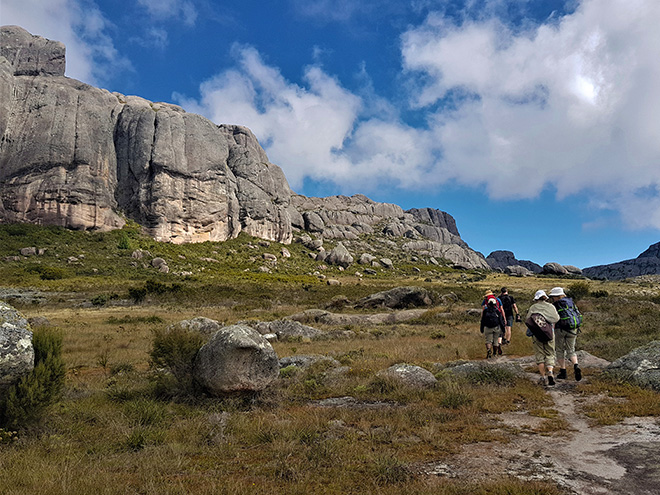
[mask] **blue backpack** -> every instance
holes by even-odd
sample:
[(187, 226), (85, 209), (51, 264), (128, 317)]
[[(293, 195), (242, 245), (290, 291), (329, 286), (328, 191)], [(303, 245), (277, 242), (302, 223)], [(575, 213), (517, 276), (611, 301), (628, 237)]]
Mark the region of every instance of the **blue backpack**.
[(560, 318), (556, 325), (556, 327), (566, 331), (575, 330), (579, 330), (579, 329), (583, 322), (583, 317), (579, 310), (571, 298), (565, 297), (554, 303)]

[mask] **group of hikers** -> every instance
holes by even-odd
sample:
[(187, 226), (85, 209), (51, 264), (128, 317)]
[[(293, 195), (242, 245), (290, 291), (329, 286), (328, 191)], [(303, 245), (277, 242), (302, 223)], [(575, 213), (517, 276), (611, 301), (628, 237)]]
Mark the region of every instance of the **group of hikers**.
[[(562, 287), (554, 287), (548, 294), (543, 290), (536, 291), (533, 302), (526, 315), (524, 322), (527, 328), (526, 335), (532, 338), (535, 357), (541, 377), (539, 382), (544, 385), (555, 385), (555, 379), (568, 379), (566, 364), (572, 364), (575, 381), (581, 381), (582, 375), (575, 349), (576, 339), (582, 323), (582, 316), (573, 300), (566, 295)], [(522, 321), (515, 299), (508, 292), (507, 288), (503, 287), (498, 297), (490, 289), (485, 293), (482, 305), (480, 330), (484, 335), (488, 359), (502, 354), (502, 346), (510, 343), (513, 323)], [(559, 365), (560, 371), (555, 377), (554, 373), (555, 363)]]

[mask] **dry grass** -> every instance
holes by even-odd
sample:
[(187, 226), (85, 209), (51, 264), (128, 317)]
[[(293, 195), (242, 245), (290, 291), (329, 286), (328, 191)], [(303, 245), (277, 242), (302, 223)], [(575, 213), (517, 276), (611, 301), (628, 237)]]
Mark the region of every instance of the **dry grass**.
[[(64, 332), (64, 357), (68, 367), (67, 395), (38, 429), (18, 432), (18, 439), (0, 443), (0, 484), (2, 493), (97, 494), (218, 494), (335, 494), (467, 494), (552, 495), (561, 493), (551, 484), (521, 482), (505, 478), (474, 484), (421, 476), (414, 466), (448, 458), (466, 443), (506, 440), (499, 426), (487, 420), (493, 414), (522, 410), (546, 418), (534, 432), (547, 435), (566, 428), (552, 407), (552, 401), (541, 387), (522, 379), (503, 384), (442, 378), (433, 390), (412, 391), (377, 378), (375, 373), (401, 361), (435, 370), (434, 363), (484, 358), (485, 350), (476, 319), (465, 316), (466, 309), (478, 307), (484, 290), (507, 286), (524, 314), (536, 289), (568, 284), (566, 280), (543, 278), (510, 278), (500, 274), (481, 275), (436, 271), (431, 283), (407, 275), (361, 281), (351, 274), (333, 273), (344, 285), (332, 288), (314, 280), (236, 279), (234, 293), (230, 282), (219, 274), (217, 286), (208, 278), (178, 296), (154, 297), (139, 305), (81, 308), (66, 300), (22, 309), (29, 316), (44, 315)], [(153, 330), (200, 315), (230, 324), (245, 319), (273, 320), (312, 307), (323, 307), (339, 294), (353, 300), (376, 291), (399, 285), (422, 285), (441, 295), (454, 292), (460, 301), (438, 308), (424, 319), (407, 324), (346, 328), (356, 334), (351, 338), (304, 342), (278, 342), (273, 345), (279, 356), (320, 354), (332, 356), (350, 368), (346, 374), (335, 376), (320, 367), (282, 377), (274, 387), (253, 401), (194, 398), (177, 401), (156, 400), (148, 372)], [(590, 407), (589, 414), (600, 423), (642, 412), (659, 416), (657, 394), (595, 381), (596, 385), (579, 385), (581, 393), (613, 395)], [(348, 395), (366, 403), (377, 401), (387, 404), (378, 408), (326, 408), (313, 405), (315, 400)], [(529, 355), (532, 347), (518, 324), (506, 354)], [(626, 295), (632, 288), (625, 284), (593, 283), (592, 290), (605, 290), (614, 295)], [(596, 347), (601, 329), (592, 318), (585, 326), (584, 340)], [(606, 305), (589, 300), (579, 306), (590, 310), (611, 318)], [(115, 291), (119, 284), (115, 279), (93, 293)], [(89, 299), (89, 293), (77, 293), (73, 300)], [(610, 332), (616, 321), (606, 324)]]

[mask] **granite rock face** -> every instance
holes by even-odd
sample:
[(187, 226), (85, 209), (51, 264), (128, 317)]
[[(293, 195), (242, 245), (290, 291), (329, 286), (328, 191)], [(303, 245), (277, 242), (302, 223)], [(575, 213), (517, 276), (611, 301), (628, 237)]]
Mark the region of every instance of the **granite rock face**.
[(289, 203), (292, 193), (281, 169), (270, 163), (255, 137), (248, 129), (238, 126), (218, 126), (198, 115), (187, 113), (176, 105), (150, 102), (135, 96), (125, 96), (89, 86), (64, 76), (64, 46), (30, 34), (18, 27), (2, 27), (0, 35), (0, 173), (1, 194), (0, 221), (54, 224), (77, 229), (107, 230), (122, 227), (125, 217), (138, 221), (157, 240), (179, 243), (211, 240), (222, 241), (237, 236), (240, 231), (273, 241), (290, 242), (292, 236)]
[(466, 268), (490, 268), (482, 255), (470, 249), (460, 236), (453, 217), (444, 212), (428, 208), (403, 211), (398, 205), (375, 202), (363, 195), (308, 198), (292, 192), (280, 167), (273, 165), (249, 128), (233, 125), (218, 125), (169, 103), (154, 103), (139, 97), (112, 93), (65, 77), (65, 47), (61, 43), (34, 36), (17, 26), (3, 26), (0, 35), (0, 222), (26, 222), (58, 225), (73, 229), (108, 230), (122, 227), (128, 218), (137, 222), (156, 240), (178, 243), (228, 240), (243, 232), (259, 238), (289, 244), (295, 231), (305, 231), (321, 239), (356, 240), (364, 233), (410, 239), (405, 251), (420, 250)]

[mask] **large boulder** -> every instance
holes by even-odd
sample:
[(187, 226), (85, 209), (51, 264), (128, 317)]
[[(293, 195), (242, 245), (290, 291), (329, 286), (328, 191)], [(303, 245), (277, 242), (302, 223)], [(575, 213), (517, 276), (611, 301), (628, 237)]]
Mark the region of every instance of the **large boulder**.
[(32, 333), (26, 318), (11, 306), (0, 300), (0, 390), (15, 383), (23, 376), (31, 372), (34, 367), (34, 350), (32, 342)]
[(194, 376), (196, 380), (206, 391), (215, 396), (244, 392), (257, 392), (263, 390), (279, 377), (279, 363), (278, 358), (270, 343), (255, 330), (243, 325), (232, 325), (221, 329), (199, 350), (194, 363)]
[[(498, 250), (490, 253), (486, 258), (486, 260), (490, 267), (495, 270), (500, 269), (507, 273), (515, 274), (528, 272), (537, 273), (541, 273), (543, 269), (541, 266), (533, 262), (525, 260), (517, 260), (513, 252), (504, 250)], [(524, 268), (527, 272), (523, 272), (512, 267)]]
[(566, 268), (564, 268), (561, 264), (554, 262), (549, 262), (544, 265), (542, 273), (544, 274), (557, 276), (568, 275), (569, 273)]
[(404, 386), (417, 389), (430, 388), (436, 384), (437, 380), (433, 374), (427, 370), (418, 366), (406, 364), (396, 364), (385, 370), (381, 370), (377, 374), (378, 377), (394, 381)]
[(401, 309), (414, 307), (427, 306), (432, 305), (432, 299), (428, 290), (422, 287), (410, 286), (398, 287), (389, 290), (376, 293), (361, 299), (355, 304), (355, 308), (371, 308), (386, 307), (394, 309)]
[(635, 349), (628, 354), (616, 360), (604, 369), (606, 373), (619, 379), (656, 390), (660, 390), (660, 341), (653, 341), (642, 347)]
[(340, 242), (339, 242), (336, 247), (331, 250), (326, 256), (324, 261), (330, 264), (342, 266), (342, 267), (346, 268), (352, 264), (354, 260), (353, 256), (349, 252), (345, 246)]
[(169, 326), (168, 329), (181, 329), (194, 332), (200, 334), (205, 340), (209, 340), (214, 335), (222, 328), (222, 324), (215, 320), (204, 317), (195, 317), (195, 318), (180, 321)]

